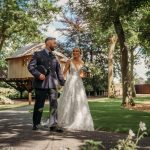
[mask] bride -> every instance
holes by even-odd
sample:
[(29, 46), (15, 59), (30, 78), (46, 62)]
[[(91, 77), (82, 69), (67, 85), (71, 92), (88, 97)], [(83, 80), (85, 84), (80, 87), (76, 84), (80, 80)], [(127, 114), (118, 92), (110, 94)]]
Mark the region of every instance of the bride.
[[(58, 102), (58, 125), (68, 130), (80, 130), (93, 131), (94, 129), (93, 121), (91, 115), (86, 95), (84, 86), (82, 81), (82, 77), (84, 77), (84, 73), (81, 70), (81, 69), (84, 65), (84, 63), (81, 58), (81, 52), (79, 48), (74, 48), (73, 51), (73, 58), (67, 62), (63, 73), (65, 77), (66, 77), (66, 81), (63, 91), (63, 92)], [(69, 72), (69, 74), (66, 76), (67, 72)]]

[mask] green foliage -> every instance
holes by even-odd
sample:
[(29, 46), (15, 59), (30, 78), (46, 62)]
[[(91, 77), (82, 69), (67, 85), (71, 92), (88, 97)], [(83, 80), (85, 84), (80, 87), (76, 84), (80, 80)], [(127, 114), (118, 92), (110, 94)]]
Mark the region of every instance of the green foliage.
[(88, 81), (86, 77), (85, 81), (86, 80), (84, 83), (86, 91), (89, 92), (90, 92), (94, 91), (93, 87), (90, 83), (88, 78)]
[[(145, 135), (147, 135), (147, 131), (146, 133), (145, 129), (146, 131), (146, 127), (145, 123), (141, 122), (140, 121), (138, 132), (136, 138), (134, 138), (135, 136), (135, 134), (130, 128), (129, 133), (126, 139), (119, 139), (116, 146), (114, 147), (116, 148), (111, 148), (111, 150), (137, 150), (138, 148), (138, 144), (141, 139), (144, 138)], [(106, 149), (105, 146), (104, 147), (101, 141), (98, 141), (88, 140), (86, 141), (85, 142), (85, 147), (84, 145), (83, 150), (93, 150)]]
[[(92, 31), (95, 31), (97, 37), (101, 37), (101, 35), (110, 30), (111, 31), (115, 30), (116, 33), (118, 37), (118, 41), (120, 48), (120, 59), (121, 73), (123, 89), (123, 96), (122, 103), (125, 104), (129, 103), (132, 98), (129, 98), (128, 102), (126, 98), (130, 96), (129, 91), (128, 93), (131, 84), (128, 83), (134, 82), (133, 81), (133, 72), (131, 78), (129, 78), (129, 57), (128, 53), (132, 46), (136, 48), (139, 43), (139, 23), (135, 22), (135, 20), (139, 20), (141, 13), (137, 12), (138, 9), (143, 8), (150, 3), (149, 2), (148, 0), (136, 0), (138, 1), (130, 0), (113, 0), (109, 1), (99, 0), (90, 1), (84, 0), (76, 2), (72, 0), (70, 0), (70, 4), (73, 10), (78, 14), (83, 16)], [(134, 59), (133, 62), (130, 69), (132, 73), (133, 71)], [(102, 32), (97, 32), (97, 31), (101, 31)], [(145, 28), (147, 29), (147, 25)], [(97, 29), (97, 28), (97, 27), (101, 29)], [(109, 36), (108, 39), (110, 38)], [(146, 41), (148, 40), (147, 38)]]
[(150, 2), (148, 3), (146, 4), (148, 5), (144, 5), (140, 10), (139, 8), (140, 15), (141, 13), (141, 18), (139, 20), (139, 34), (138, 36), (141, 42), (140, 43), (140, 44), (143, 48), (144, 55), (145, 54), (150, 56), (150, 35), (149, 37), (150, 33), (150, 23), (149, 25), (150, 19), (150, 8), (149, 10), (150, 6)]
[(144, 138), (145, 134), (146, 136), (147, 134), (146, 130), (145, 132), (146, 128), (145, 123), (141, 122), (139, 123), (145, 126), (143, 127), (145, 128), (143, 131), (142, 126), (141, 128), (139, 124), (139, 127), (138, 132), (136, 138), (134, 138), (135, 136), (134, 132), (133, 132), (130, 128), (129, 133), (126, 139), (118, 140), (118, 144), (115, 146), (116, 147), (110, 150), (138, 150), (138, 144), (141, 139)]
[[(58, 30), (62, 32), (65, 35), (67, 39), (65, 42), (66, 49), (71, 49), (76, 46), (77, 46), (82, 50), (83, 54), (83, 60), (86, 62), (90, 63), (91, 77), (88, 77), (84, 79), (84, 84), (87, 92), (90, 92), (95, 91), (95, 92), (106, 89), (107, 87), (107, 63), (107, 42), (106, 38), (108, 34), (102, 34), (100, 38), (95, 35), (98, 34), (99, 30), (94, 30), (96, 31), (91, 30), (82, 19), (82, 15), (75, 14), (71, 9), (69, 6), (67, 8), (72, 15), (68, 17), (64, 15), (60, 21), (64, 26), (66, 28), (59, 28)], [(101, 44), (97, 42), (99, 42), (100, 40)], [(99, 27), (95, 28), (98, 29), (98, 28)]]
[(90, 77), (86, 77), (84, 80), (84, 83), (86, 91), (90, 92), (93, 91), (97, 92), (102, 90), (106, 90), (107, 88), (107, 73), (105, 73), (105, 72), (101, 67), (99, 64), (95, 63), (90, 63), (89, 65), (88, 63), (89, 70), (90, 68), (91, 73)]
[(40, 40), (41, 36), (41, 31), (40, 33), (39, 27), (44, 24), (48, 24), (51, 20), (53, 18), (52, 14), (56, 13), (60, 10), (59, 9), (55, 7), (47, 0), (30, 1), (28, 0), (1, 0), (0, 5), (0, 10), (1, 8), (0, 15), (0, 50), (5, 47), (11, 47), (12, 49), (12, 45), (19, 46), (26, 43), (33, 41), (35, 42)]
[(114, 17), (116, 17), (116, 14), (119, 14), (120, 17), (124, 17), (130, 15), (131, 15), (132, 12), (143, 5), (144, 4), (149, 2), (146, 0), (136, 0), (138, 1), (130, 0), (110, 0), (112, 1), (98, 0), (91, 1), (83, 0), (78, 2), (80, 3), (74, 3), (74, 1), (72, 0), (70, 0), (70, 5), (76, 8), (73, 10), (78, 11), (79, 14), (83, 14), (86, 19), (88, 19), (88, 20), (91, 24), (96, 23), (100, 25), (98, 26), (102, 26), (106, 29), (108, 29), (113, 22), (114, 21)]
[(5, 62), (5, 59), (7, 55), (5, 52), (1, 51), (0, 52), (0, 69), (5, 69), (7, 65)]
[(122, 23), (126, 38), (127, 45), (130, 47), (134, 47), (138, 45), (140, 45), (144, 47), (143, 51), (146, 53), (150, 52), (148, 49), (149, 49), (149, 19), (149, 8), (150, 2), (147, 0), (140, 0), (136, 1), (130, 0), (123, 0), (115, 1), (117, 0), (107, 1), (101, 0), (87, 1), (85, 0), (77, 2), (76, 3), (71, 0), (70, 0), (70, 4), (72, 8), (77, 14), (82, 16), (86, 22), (87, 22), (93, 37), (96, 37), (97, 44), (99, 44), (104, 45), (108, 43), (108, 39), (111, 35), (115, 33), (113, 25), (114, 22), (116, 17), (119, 16), (121, 19), (121, 23)]
[(2, 95), (6, 97), (14, 99), (12, 98), (18, 98), (19, 96), (19, 92), (14, 89), (10, 88), (6, 88), (0, 87), (0, 95)]
[[(20, 92), (14, 89), (7, 85), (3, 84), (2, 84), (0, 88), (0, 95), (2, 95), (11, 99), (19, 99), (20, 97)], [(28, 92), (26, 91), (24, 91), (22, 97), (28, 99)], [(34, 92), (31, 94), (34, 95)]]
[(5, 105), (14, 104), (14, 102), (10, 99), (2, 95), (0, 95), (0, 105)]
[(105, 148), (102, 143), (101, 141), (100, 141), (86, 140), (85, 143), (85, 147), (84, 145), (83, 150), (94, 150), (105, 149)]
[(9, 84), (8, 86), (8, 84), (4, 82), (0, 82), (0, 89), (1, 87), (6, 88), (11, 88)]
[(146, 83), (150, 84), (150, 71), (147, 71), (146, 73), (147, 79)]

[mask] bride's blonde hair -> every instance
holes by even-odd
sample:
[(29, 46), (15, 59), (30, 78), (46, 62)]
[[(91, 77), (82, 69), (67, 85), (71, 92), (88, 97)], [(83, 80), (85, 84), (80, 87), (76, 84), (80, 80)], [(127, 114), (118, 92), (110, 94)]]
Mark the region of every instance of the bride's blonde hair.
[[(76, 49), (78, 50), (80, 54), (80, 58), (82, 59), (83, 55), (83, 51), (79, 48), (78, 47), (74, 47), (72, 51), (72, 54), (73, 52), (73, 50)], [(72, 55), (71, 59), (72, 57), (73, 59), (73, 54)]]

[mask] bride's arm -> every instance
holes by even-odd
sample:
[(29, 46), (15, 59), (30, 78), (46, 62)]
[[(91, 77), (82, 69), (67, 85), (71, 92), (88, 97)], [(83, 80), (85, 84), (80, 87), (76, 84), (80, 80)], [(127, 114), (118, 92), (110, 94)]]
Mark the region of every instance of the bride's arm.
[(70, 66), (70, 60), (67, 60), (63, 73), (65, 79), (66, 79), (66, 75), (68, 70), (69, 70)]
[[(84, 71), (80, 71), (80, 77), (82, 78), (86, 77), (86, 73), (85, 75)], [(84, 66), (84, 61), (82, 60), (81, 64), (82, 62), (82, 66)]]

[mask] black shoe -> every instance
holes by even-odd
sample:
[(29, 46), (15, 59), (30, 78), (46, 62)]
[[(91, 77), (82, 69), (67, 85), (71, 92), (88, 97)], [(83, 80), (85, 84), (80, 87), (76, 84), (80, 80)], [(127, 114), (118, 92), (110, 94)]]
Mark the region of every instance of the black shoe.
[(62, 133), (63, 131), (64, 130), (60, 127), (56, 126), (52, 126), (51, 128), (50, 126), (50, 131), (55, 132)]
[(33, 130), (38, 130), (38, 126), (37, 125), (33, 125), (32, 131)]

